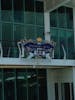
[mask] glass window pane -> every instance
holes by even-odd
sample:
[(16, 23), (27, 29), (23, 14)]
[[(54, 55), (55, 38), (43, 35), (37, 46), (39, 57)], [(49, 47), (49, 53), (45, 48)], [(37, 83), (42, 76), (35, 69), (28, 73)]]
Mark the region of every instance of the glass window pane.
[(40, 69), (42, 70), (38, 70), (38, 76), (39, 88), (39, 100), (47, 100), (47, 89), (46, 76), (46, 70)]
[(14, 26), (14, 41), (18, 42), (19, 40), (24, 39), (26, 34), (25, 35), (24, 29), (24, 25), (16, 24)]
[(58, 9), (58, 19), (59, 27), (63, 28), (66, 27), (66, 22), (65, 11), (65, 7), (61, 7), (59, 8)]
[(43, 2), (41, 1), (37, 1), (35, 2), (36, 6), (36, 12), (43, 12), (44, 10)]
[(4, 23), (2, 25), (2, 38), (3, 52), (4, 56), (8, 56), (10, 54), (8, 54), (11, 47), (13, 43), (13, 25), (12, 24)]
[(24, 23), (24, 12), (22, 11), (14, 11), (14, 21), (18, 23)]
[(41, 37), (43, 39), (45, 39), (44, 34), (44, 27), (40, 27), (36, 26), (36, 38)]
[(26, 39), (33, 39), (33, 41), (36, 37), (35, 30), (35, 26), (31, 25), (28, 25), (26, 26), (25, 27)]
[(71, 8), (66, 8), (66, 16), (67, 24), (67, 28), (72, 29), (73, 29), (73, 9)]
[(68, 54), (67, 52), (68, 59), (70, 59), (74, 58), (74, 35), (73, 31), (67, 31), (66, 35), (67, 33), (67, 44)]
[(38, 91), (37, 84), (38, 86), (37, 79), (37, 75), (36, 70), (32, 69), (29, 69), (27, 73), (28, 83), (28, 100), (38, 100)]
[(36, 25), (44, 26), (44, 15), (45, 14), (41, 13), (36, 12)]
[(60, 50), (59, 49), (60, 47), (59, 46), (58, 33), (58, 29), (51, 28), (51, 32), (50, 30), (51, 34), (51, 38), (55, 43), (56, 41), (56, 44), (54, 52), (54, 58), (57, 58), (58, 59), (60, 55)]
[(16, 70), (17, 72), (17, 99), (20, 100), (27, 100), (27, 74), (25, 69), (18, 69)]
[(51, 12), (50, 15), (50, 23), (51, 27), (57, 27), (57, 10), (55, 10)]
[(60, 53), (60, 58), (63, 59), (64, 57), (64, 52), (62, 46), (63, 45), (66, 52), (66, 56), (67, 54), (67, 45), (66, 34), (66, 30), (61, 29), (58, 31), (59, 37), (59, 41)]
[(14, 70), (12, 69), (4, 69), (4, 100), (14, 100), (15, 98), (15, 81)]
[(4, 10), (11, 10), (12, 8), (12, 0), (7, 0), (9, 1), (5, 0), (1, 0), (1, 9)]
[(25, 24), (35, 24), (35, 13), (34, 12), (30, 12), (26, 11), (25, 14)]
[(25, 11), (34, 11), (34, 0), (25, 0)]
[(11, 10), (2, 10), (1, 13), (1, 17), (2, 21), (12, 21), (13, 20), (12, 11), (13, 10), (9, 11)]
[[(13, 1), (14, 10), (21, 11), (19, 10), (23, 10), (24, 6), (23, 8), (23, 0), (14, 0)], [(12, 0), (11, 0), (11, 1), (12, 1)]]

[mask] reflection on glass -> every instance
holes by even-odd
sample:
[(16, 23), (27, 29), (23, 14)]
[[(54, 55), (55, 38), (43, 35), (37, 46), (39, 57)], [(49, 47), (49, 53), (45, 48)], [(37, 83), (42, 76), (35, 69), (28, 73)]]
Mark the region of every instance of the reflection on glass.
[(3, 50), (3, 52), (4, 56), (8, 56), (8, 52), (12, 44), (13, 36), (13, 28), (12, 24), (8, 23), (10, 24), (7, 23), (3, 23), (5, 24), (2, 24), (2, 38), (3, 42), (2, 40), (3, 44), (2, 42), (4, 52)]
[(72, 29), (73, 29), (73, 9), (71, 8), (67, 8), (66, 11), (66, 16), (67, 24), (67, 28)]
[(24, 21), (24, 12), (22, 11), (14, 11), (14, 21), (18, 23), (23, 23)]
[(22, 39), (24, 39), (26, 34), (25, 35), (24, 29), (24, 25), (16, 24), (14, 26), (14, 41), (18, 42), (19, 41)]
[(62, 48), (62, 44), (64, 47), (67, 55), (67, 43), (66, 34), (66, 30), (64, 30), (60, 29), (58, 32), (59, 36), (59, 40), (60, 52), (60, 59), (63, 59), (64, 57), (64, 53)]
[(27, 82), (26, 84), (27, 80), (27, 75), (26, 70), (24, 70), (18, 69), (17, 72), (17, 99), (20, 100), (27, 100)]
[(67, 50), (68, 48), (67, 52), (68, 50), (68, 55), (67, 55), (69, 59), (72, 59), (74, 56), (74, 36), (73, 31), (67, 31), (66, 35), (67, 33)]
[(37, 80), (37, 75), (36, 70), (32, 69), (34, 70), (31, 69), (27, 71), (29, 72), (27, 73), (28, 75), (27, 74), (28, 82), (28, 100), (36, 100), (34, 99), (38, 100), (38, 93), (37, 95), (38, 91), (37, 88), (38, 90), (37, 85), (38, 85)]
[(2, 21), (12, 21), (13, 20), (12, 13), (12, 9), (11, 11), (7, 10), (2, 10), (1, 13), (1, 17)]
[(50, 23), (51, 27), (57, 27), (57, 10), (55, 10), (51, 12), (50, 15)]
[(68, 7), (62, 6), (63, 7), (59, 7), (59, 8), (55, 10), (50, 13), (50, 19), (51, 33), (51, 39), (55, 41), (56, 42), (55, 53), (54, 57), (57, 59), (58, 58), (62, 59), (64, 55), (64, 53), (61, 45), (63, 44), (64, 47), (66, 52), (67, 59), (74, 59), (75, 58), (74, 53), (74, 40), (73, 36), (74, 38), (73, 25), (73, 9)]
[(4, 100), (14, 100), (15, 98), (15, 86), (14, 82), (15, 78), (14, 73), (13, 71), (15, 70), (5, 69), (4, 72)]
[(33, 25), (26, 25), (25, 27), (26, 39), (35, 39), (36, 37), (35, 30), (35, 26)]
[(44, 24), (44, 15), (45, 14), (36, 12), (36, 25), (38, 25), (43, 26)]
[(35, 12), (32, 12), (26, 11), (24, 17), (25, 15), (25, 24), (35, 24)]
[(59, 47), (60, 49), (59, 42), (58, 38), (59, 40), (58, 35), (58, 29), (51, 28), (51, 39), (56, 42), (56, 44), (54, 54), (54, 58), (57, 58), (57, 60), (60, 56), (60, 52)]
[(5, 68), (7, 69), (1, 69), (0, 72), (0, 100), (4, 100), (2, 99), (7, 100), (47, 100), (47, 87), (46, 80), (47, 82), (46, 77), (46, 70), (44, 69), (22, 69), (24, 68), (20, 69), (22, 68), (18, 69), (11, 69), (7, 68), (9, 69)]
[(46, 38), (44, 36), (44, 27), (42, 27), (36, 26), (36, 38), (39, 37), (41, 37), (42, 39)]
[(62, 7), (58, 8), (58, 21), (59, 27), (64, 28), (62, 27), (66, 27), (66, 21), (65, 17), (66, 19), (65, 14), (65, 7)]

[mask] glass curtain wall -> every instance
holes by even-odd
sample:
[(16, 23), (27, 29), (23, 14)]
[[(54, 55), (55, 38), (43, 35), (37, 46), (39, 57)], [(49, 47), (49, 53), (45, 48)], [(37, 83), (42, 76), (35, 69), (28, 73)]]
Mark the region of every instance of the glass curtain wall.
[(50, 24), (51, 28), (50, 26), (51, 32), (51, 39), (55, 41), (56, 42), (55, 53), (55, 58), (58, 59), (63, 59), (64, 55), (62, 47), (62, 44), (64, 46), (66, 53), (66, 58), (69, 59), (74, 59), (75, 58), (74, 55), (74, 39), (73, 24), (73, 9), (71, 8), (66, 7), (62, 6), (63, 7), (59, 7), (59, 8), (55, 10), (50, 13)]
[(17, 44), (18, 41), (25, 38), (26, 39), (37, 39), (35, 38), (40, 37), (44, 39), (44, 34), (43, 36), (44, 28), (44, 19), (43, 6), (43, 2), (38, 0), (7, 0), (9, 1), (5, 0), (0, 0), (0, 40), (2, 44), (3, 48), (3, 56), (6, 57), (18, 57), (18, 53)]
[(0, 69), (0, 100), (47, 100), (47, 89), (46, 85), (47, 87), (46, 81), (47, 83), (46, 78), (46, 70), (44, 69)]

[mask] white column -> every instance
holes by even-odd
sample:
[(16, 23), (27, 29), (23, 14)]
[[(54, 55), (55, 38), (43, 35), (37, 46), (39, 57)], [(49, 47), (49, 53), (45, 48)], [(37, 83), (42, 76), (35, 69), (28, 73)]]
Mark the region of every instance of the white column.
[(50, 17), (49, 12), (44, 12), (44, 27), (45, 39), (46, 40), (50, 41)]
[(51, 69), (47, 69), (47, 88), (48, 100), (55, 100), (55, 94), (54, 81), (54, 74), (52, 70)]
[(75, 6), (73, 9), (73, 19), (74, 31), (74, 50), (75, 48)]
[(73, 67), (73, 86), (74, 96), (74, 100), (75, 100), (75, 67)]

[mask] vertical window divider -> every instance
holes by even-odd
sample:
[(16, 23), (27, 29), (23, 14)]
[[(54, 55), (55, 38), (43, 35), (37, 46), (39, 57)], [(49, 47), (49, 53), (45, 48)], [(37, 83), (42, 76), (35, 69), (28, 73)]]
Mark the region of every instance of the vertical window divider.
[(15, 81), (14, 79), (15, 83), (15, 92), (14, 90), (15, 96), (15, 100), (17, 100), (17, 73), (15, 68), (14, 71)]
[(4, 72), (2, 68), (2, 100), (6, 99), (3, 97), (5, 97), (4, 94)]

